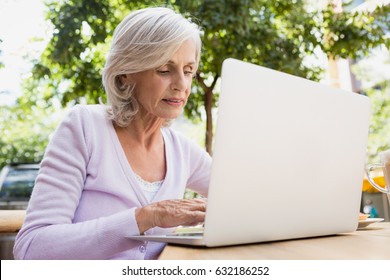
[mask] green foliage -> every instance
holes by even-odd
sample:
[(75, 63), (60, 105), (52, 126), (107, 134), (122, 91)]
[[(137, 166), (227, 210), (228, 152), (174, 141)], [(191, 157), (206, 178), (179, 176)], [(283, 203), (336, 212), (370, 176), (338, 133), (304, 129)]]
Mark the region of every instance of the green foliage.
[(367, 89), (367, 94), (372, 102), (372, 114), (369, 136), (368, 157), (371, 162), (380, 162), (378, 155), (379, 152), (390, 149), (390, 81), (387, 80), (373, 88)]
[(40, 62), (36, 64), (33, 70), (34, 77), (38, 79), (45, 79), (49, 81), (48, 86), (51, 92), (51, 96), (60, 100), (64, 106), (70, 102), (80, 102), (80, 98), (84, 98), (89, 102), (96, 102), (103, 93), (101, 86), (101, 75), (100, 71), (104, 64), (104, 56), (107, 50), (106, 38), (110, 35), (118, 22), (113, 16), (109, 1), (88, 1), (88, 3), (77, 1), (51, 1), (47, 3), (49, 10), (47, 19), (53, 24), (53, 35), (51, 40), (43, 54)]
[(45, 84), (38, 80), (28, 79), (24, 85), (24, 95), (19, 97), (16, 104), (11, 106), (0, 106), (0, 140), (0, 168), (7, 164), (14, 163), (33, 163), (40, 162), (51, 134), (62, 116), (63, 111), (58, 103), (54, 99), (47, 97), (47, 93), (45, 90)]
[(27, 110), (23, 108), (15, 106), (13, 107), (1, 106), (0, 109), (1, 114), (0, 129), (2, 132), (0, 139), (0, 168), (7, 164), (14, 163), (32, 163), (39, 162), (41, 160), (50, 135), (54, 128), (49, 119), (53, 112), (48, 112), (44, 113), (41, 108), (34, 107)]
[(346, 58), (361, 58), (369, 54), (372, 49), (383, 44), (388, 48), (390, 47), (390, 38), (386, 34), (390, 29), (390, 5), (377, 7), (373, 12), (365, 11), (348, 12), (336, 13), (330, 5), (323, 11), (322, 16), (323, 27), (319, 31), (324, 34), (324, 40), (322, 45), (322, 49), (328, 56), (332, 56)]

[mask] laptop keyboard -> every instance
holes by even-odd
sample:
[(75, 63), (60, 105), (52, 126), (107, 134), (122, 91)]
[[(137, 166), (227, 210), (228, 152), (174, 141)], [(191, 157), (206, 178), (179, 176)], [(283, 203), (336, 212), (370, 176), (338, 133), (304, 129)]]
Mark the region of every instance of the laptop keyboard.
[(195, 236), (195, 237), (199, 236), (203, 236), (203, 232), (178, 232), (180, 233), (176, 232), (172, 232), (174, 233), (168, 233), (167, 236)]
[(166, 235), (171, 236), (203, 236), (204, 229), (203, 225), (199, 225), (201, 226), (193, 226), (187, 227), (181, 226), (177, 227), (175, 231)]

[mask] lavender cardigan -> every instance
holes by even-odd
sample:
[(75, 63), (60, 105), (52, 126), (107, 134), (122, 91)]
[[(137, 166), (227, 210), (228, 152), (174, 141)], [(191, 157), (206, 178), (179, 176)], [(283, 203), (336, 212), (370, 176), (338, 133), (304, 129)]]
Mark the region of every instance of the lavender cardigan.
[[(140, 234), (135, 218), (135, 209), (150, 203), (139, 187), (133, 171), (127, 160), (111, 121), (107, 117), (104, 105), (76, 105), (57, 129), (45, 153), (28, 208), (25, 221), (15, 240), (14, 255), (16, 259), (155, 259), (166, 245), (162, 243), (133, 241), (125, 237)], [(170, 128), (162, 128), (166, 152), (167, 172), (162, 186), (153, 201), (182, 198), (186, 187), (206, 195), (211, 171), (211, 158), (205, 151)], [(162, 233), (168, 229), (154, 228), (144, 234)]]

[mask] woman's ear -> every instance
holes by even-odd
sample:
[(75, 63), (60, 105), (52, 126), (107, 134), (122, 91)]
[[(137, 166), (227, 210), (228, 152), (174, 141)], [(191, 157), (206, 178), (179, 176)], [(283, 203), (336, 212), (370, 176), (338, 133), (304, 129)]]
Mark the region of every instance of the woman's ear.
[(129, 74), (122, 74), (124, 75), (120, 75), (119, 78), (122, 85), (128, 85), (131, 81), (131, 75)]

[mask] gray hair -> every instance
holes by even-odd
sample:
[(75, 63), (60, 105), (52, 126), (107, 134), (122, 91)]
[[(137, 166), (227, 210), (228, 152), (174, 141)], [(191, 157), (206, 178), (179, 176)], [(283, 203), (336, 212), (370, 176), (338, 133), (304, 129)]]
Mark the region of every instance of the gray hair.
[(111, 48), (108, 54), (102, 76), (103, 85), (107, 95), (109, 117), (119, 126), (123, 127), (128, 126), (138, 111), (139, 107), (138, 103), (133, 94), (136, 84), (122, 84), (120, 77), (125, 74), (131, 74), (160, 67), (169, 61), (169, 60), (180, 47), (183, 42), (189, 39), (195, 40), (196, 48), (196, 67), (199, 63), (201, 46), (200, 31), (198, 26), (169, 8), (157, 7), (138, 10), (129, 14), (116, 28), (114, 32)]

